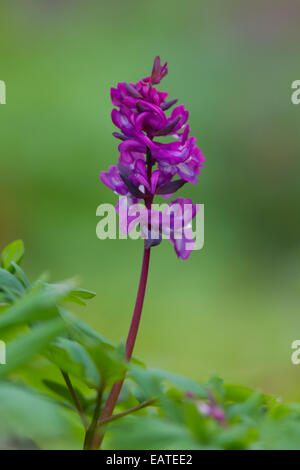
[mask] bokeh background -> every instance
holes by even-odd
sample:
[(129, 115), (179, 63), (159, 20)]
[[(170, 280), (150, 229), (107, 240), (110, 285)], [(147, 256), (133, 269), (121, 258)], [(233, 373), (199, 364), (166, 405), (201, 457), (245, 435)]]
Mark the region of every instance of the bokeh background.
[(27, 0), (0, 3), (0, 78), (7, 84), (7, 105), (0, 107), (0, 246), (22, 237), (26, 246), (25, 269), (33, 280), (47, 269), (53, 281), (79, 274), (82, 286), (97, 292), (97, 296), (87, 307), (76, 309), (78, 314), (101, 333), (117, 343), (126, 336), (135, 299), (142, 254), (142, 241), (101, 241), (96, 238), (96, 208), (102, 202), (116, 202), (116, 196), (99, 182), (99, 173), (118, 160), (117, 141), (112, 137), (111, 108), (109, 89), (119, 81), (135, 82), (150, 73), (154, 56), (158, 54), (169, 63), (169, 73), (160, 86), (190, 110), (190, 125), (207, 160), (197, 186), (187, 185), (180, 193), (205, 205), (205, 247), (184, 262), (177, 259), (168, 241), (153, 250), (142, 324), (135, 355), (152, 366), (170, 369), (203, 381), (215, 373), (229, 382), (239, 382), (288, 399), (300, 399), (300, 368), (291, 364), (291, 341), (300, 338), (300, 279), (299, 200), (300, 108), (291, 104), (291, 82), (299, 78), (300, 5), (298, 0), (200, 1), (154, 0), (147, 2), (112, 0), (108, 1)]

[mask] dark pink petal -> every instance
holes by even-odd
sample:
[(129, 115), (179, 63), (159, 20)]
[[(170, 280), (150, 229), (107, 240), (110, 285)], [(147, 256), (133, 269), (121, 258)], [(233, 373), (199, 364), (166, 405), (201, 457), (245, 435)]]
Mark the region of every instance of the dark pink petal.
[(160, 175), (160, 171), (159, 170), (155, 170), (152, 174), (151, 179), (151, 190), (152, 194), (155, 194), (156, 189)]

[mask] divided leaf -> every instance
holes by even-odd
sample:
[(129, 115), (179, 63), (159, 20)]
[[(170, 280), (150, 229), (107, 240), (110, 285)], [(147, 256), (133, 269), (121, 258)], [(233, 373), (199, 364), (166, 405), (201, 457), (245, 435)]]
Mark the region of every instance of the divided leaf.
[(92, 388), (99, 388), (101, 381), (100, 375), (92, 359), (83, 346), (76, 342), (65, 338), (59, 338), (56, 342), (50, 345), (44, 354), (47, 358), (65, 372), (74, 376), (80, 379)]
[(8, 343), (6, 353), (6, 364), (0, 366), (0, 378), (3, 378), (16, 369), (25, 364), (33, 357), (44, 350), (47, 345), (56, 337), (64, 332), (66, 328), (65, 324), (61, 318), (57, 318), (45, 322), (40, 325), (33, 328), (29, 332), (24, 333)]
[[(62, 284), (45, 285), (41, 283), (38, 283), (29, 290), (19, 299), (0, 316), (0, 330), (6, 328), (22, 324), (27, 324), (36, 321), (43, 321), (53, 317), (57, 317), (59, 313), (56, 307), (57, 303), (70, 291), (71, 287), (68, 283)], [(18, 280), (12, 275), (6, 271), (2, 270), (10, 276), (23, 288)], [(1, 268), (0, 270), (0, 279), (1, 277)]]

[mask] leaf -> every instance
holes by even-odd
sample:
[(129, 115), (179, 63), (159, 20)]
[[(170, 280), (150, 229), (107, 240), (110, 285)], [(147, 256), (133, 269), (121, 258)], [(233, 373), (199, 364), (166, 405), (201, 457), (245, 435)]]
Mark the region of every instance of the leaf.
[(24, 294), (25, 290), (23, 286), (19, 280), (12, 274), (8, 271), (2, 268), (0, 268), (0, 289), (4, 290), (4, 292), (8, 292), (14, 295), (15, 296), (20, 296)]
[(69, 295), (62, 300), (65, 302), (72, 302), (77, 303), (81, 305), (86, 305), (86, 304), (82, 299), (87, 300), (85, 299), (90, 299), (96, 296), (96, 293), (93, 292), (85, 289), (77, 288), (76, 289), (72, 289), (72, 291), (68, 294)]
[[(250, 388), (244, 386), (238, 385), (226, 384), (228, 385), (224, 385), (225, 395), (225, 396), (226, 401), (233, 402), (243, 402), (249, 399), (251, 395), (253, 395), (254, 391)], [(271, 396), (269, 395), (264, 394), (260, 394), (263, 399), (265, 402), (271, 399)]]
[(224, 383), (223, 379), (217, 376), (212, 376), (205, 384), (205, 389), (213, 393), (214, 398), (219, 402), (221, 403), (224, 401), (225, 395)]
[(21, 298), (17, 300), (14, 304), (3, 313), (0, 318), (0, 330), (6, 328), (20, 324), (26, 324), (34, 321), (52, 318), (58, 315), (58, 311), (55, 307), (58, 301), (62, 298), (67, 295), (71, 288), (71, 286), (67, 284), (47, 285), (46, 286), (41, 283), (37, 283)]
[(163, 449), (187, 449), (187, 450), (204, 448), (193, 438), (188, 429), (183, 426), (158, 417), (142, 416), (128, 416), (109, 425), (109, 436), (105, 445), (112, 449), (127, 450), (154, 449), (152, 450)]
[(178, 387), (185, 392), (190, 391), (194, 393), (198, 396), (203, 398), (207, 398), (206, 390), (204, 386), (194, 381), (179, 374), (174, 373), (154, 368), (149, 368), (148, 371), (153, 375), (160, 378), (161, 380), (165, 380), (172, 383)]
[[(67, 387), (57, 382), (55, 382), (51, 380), (44, 379), (42, 382), (46, 387), (57, 395), (71, 403), (74, 408), (73, 400)], [(80, 403), (84, 409), (85, 409), (88, 404), (81, 392), (77, 389), (79, 388), (74, 387), (75, 392), (78, 398)]]
[(87, 305), (86, 304), (86, 302), (85, 302), (78, 297), (71, 294), (68, 295), (68, 296), (63, 299), (62, 300), (67, 303), (73, 303), (83, 306)]
[(237, 424), (224, 430), (216, 436), (216, 442), (222, 449), (229, 450), (240, 450), (247, 449), (251, 443), (255, 441), (259, 434), (259, 430), (248, 426), (244, 424)]
[(62, 317), (68, 325), (70, 336), (79, 343), (83, 345), (86, 350), (90, 355), (95, 363), (103, 381), (107, 386), (116, 380), (121, 379), (127, 367), (127, 363), (125, 362), (124, 355), (115, 345), (94, 331), (91, 327), (80, 320), (68, 311), (61, 307), (60, 306), (59, 310)]
[(83, 381), (90, 387), (95, 388), (99, 388), (101, 382), (101, 378), (99, 374), (96, 366), (87, 351), (78, 343), (65, 338), (60, 338), (53, 344), (51, 344), (44, 354), (48, 359), (55, 364), (65, 372), (75, 376)]
[(214, 435), (216, 436), (221, 427), (209, 417), (205, 417), (198, 409), (195, 402), (191, 400), (189, 400), (184, 403), (184, 417), (186, 425), (200, 442), (207, 444), (211, 443)]
[(25, 288), (30, 288), (31, 284), (28, 279), (24, 272), (19, 265), (12, 261), (11, 264), (14, 267), (15, 271), (19, 278), (22, 282)]
[(17, 240), (6, 246), (2, 252), (1, 259), (1, 266), (5, 269), (13, 272), (15, 268), (11, 266), (11, 262), (13, 261), (17, 264), (21, 264), (20, 263), (24, 255), (24, 245), (22, 240)]
[(68, 326), (73, 339), (87, 347), (94, 345), (94, 341), (102, 343), (112, 350), (116, 350), (116, 346), (111, 342), (103, 337), (87, 324), (78, 318), (73, 314), (67, 310), (62, 307), (59, 307), (60, 314)]
[(298, 403), (278, 403), (278, 402), (273, 406), (272, 406), (269, 412), (269, 417), (273, 419), (279, 419), (283, 417), (294, 415), (295, 417), (299, 417), (300, 415), (300, 404)]
[(247, 418), (249, 417), (254, 420), (259, 416), (261, 416), (263, 411), (263, 406), (265, 402), (263, 395), (258, 392), (253, 392), (248, 399), (240, 403), (236, 403), (231, 405), (228, 411), (228, 415), (229, 419), (234, 417)]
[(65, 324), (61, 318), (47, 321), (40, 325), (25, 333), (8, 343), (6, 353), (6, 364), (0, 367), (0, 378), (2, 378), (24, 364), (25, 364), (34, 356), (44, 350), (47, 345), (56, 337), (60, 334), (64, 332), (66, 328)]
[(90, 299), (96, 296), (96, 293), (93, 292), (85, 289), (80, 288), (76, 288), (71, 291), (71, 294), (81, 298), (84, 299)]
[(52, 438), (57, 438), (59, 434), (62, 436), (69, 431), (67, 424), (60, 413), (60, 409), (53, 403), (31, 389), (26, 387), (21, 387), (9, 382), (2, 382), (0, 385), (0, 413), (1, 417), (0, 424), (0, 433), (6, 437), (10, 435), (16, 435), (23, 438), (26, 436), (35, 440), (41, 437)]
[(143, 394), (143, 399), (150, 399), (159, 397), (163, 392), (161, 381), (161, 377), (150, 369), (148, 369), (131, 364), (129, 368), (129, 375), (140, 388)]
[(260, 428), (260, 433), (258, 441), (251, 447), (255, 449), (278, 450), (300, 450), (300, 443), (299, 439), (300, 431), (300, 425), (299, 420), (293, 420), (286, 418), (285, 419), (275, 420), (265, 420)]
[(124, 355), (121, 355), (117, 348), (111, 348), (111, 346), (99, 341), (95, 341), (86, 348), (93, 359), (102, 378), (106, 386), (107, 387), (111, 385), (118, 380), (122, 379), (127, 368), (127, 364), (125, 361)]

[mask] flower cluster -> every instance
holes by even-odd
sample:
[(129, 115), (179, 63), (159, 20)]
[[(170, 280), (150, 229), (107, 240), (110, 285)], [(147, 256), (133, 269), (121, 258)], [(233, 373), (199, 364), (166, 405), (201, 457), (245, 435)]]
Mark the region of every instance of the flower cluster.
[[(205, 160), (203, 154), (195, 144), (196, 138), (189, 136), (190, 129), (187, 124), (188, 112), (183, 105), (176, 106), (168, 117), (166, 113), (178, 100), (167, 100), (168, 93), (157, 90), (155, 87), (167, 73), (167, 63), (161, 65), (160, 58), (156, 56), (151, 75), (141, 80), (135, 84), (119, 83), (117, 87), (111, 89), (112, 104), (118, 108), (112, 110), (112, 121), (121, 130), (112, 134), (121, 141), (118, 148), (120, 153), (118, 165), (110, 167), (108, 172), (101, 172), (100, 177), (102, 182), (121, 196), (127, 196), (129, 205), (143, 200), (148, 211), (151, 211), (151, 206), (155, 193), (167, 197), (173, 194), (187, 182), (195, 183)], [(174, 228), (171, 227), (169, 237), (175, 247), (176, 254), (183, 259), (187, 258), (191, 250), (186, 249), (186, 236), (182, 235), (181, 240), (174, 236)], [(178, 198), (169, 204), (170, 209), (176, 205), (183, 206), (186, 201), (182, 198)], [(191, 220), (187, 224), (182, 215), (182, 233), (189, 229)], [(161, 142), (156, 138), (171, 136), (172, 142)], [(151, 231), (151, 216), (146, 227)], [(164, 232), (161, 223), (158, 230)], [(197, 211), (193, 210), (193, 218)], [(151, 246), (151, 238), (147, 245)], [(152, 245), (159, 244), (153, 241)]]

